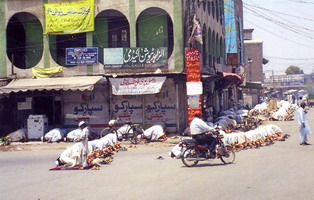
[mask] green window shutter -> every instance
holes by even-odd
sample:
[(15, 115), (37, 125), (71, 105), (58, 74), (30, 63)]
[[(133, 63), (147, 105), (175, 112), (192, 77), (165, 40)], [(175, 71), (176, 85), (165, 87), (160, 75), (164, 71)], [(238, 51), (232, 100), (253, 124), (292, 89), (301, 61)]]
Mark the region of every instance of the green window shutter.
[(153, 15), (149, 15), (151, 16), (141, 16), (138, 22), (138, 43), (139, 47), (167, 47), (168, 45), (168, 31), (167, 20), (167, 16)]
[(43, 30), (38, 20), (30, 20), (24, 24), (26, 42), (25, 47), (26, 45), (25, 60), (27, 68), (30, 68), (35, 66), (40, 60), (42, 56), (43, 52)]
[(96, 18), (95, 23), (95, 30), (93, 34), (93, 45), (94, 47), (98, 47), (98, 55), (99, 62), (103, 63), (103, 48), (107, 48), (108, 46), (108, 22), (107, 18), (103, 17), (101, 18)]

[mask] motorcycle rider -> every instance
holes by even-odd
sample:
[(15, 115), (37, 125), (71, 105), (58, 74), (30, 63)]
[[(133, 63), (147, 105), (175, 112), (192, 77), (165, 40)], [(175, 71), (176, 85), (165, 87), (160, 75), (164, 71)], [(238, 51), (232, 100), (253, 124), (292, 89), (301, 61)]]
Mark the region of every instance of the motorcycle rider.
[(194, 117), (190, 125), (190, 131), (192, 138), (196, 140), (199, 144), (204, 146), (208, 148), (210, 152), (209, 158), (215, 158), (216, 154), (215, 150), (217, 142), (217, 139), (212, 136), (211, 131), (214, 131), (214, 128), (209, 126), (206, 122), (201, 119), (202, 114), (201, 111), (198, 110), (194, 112)]

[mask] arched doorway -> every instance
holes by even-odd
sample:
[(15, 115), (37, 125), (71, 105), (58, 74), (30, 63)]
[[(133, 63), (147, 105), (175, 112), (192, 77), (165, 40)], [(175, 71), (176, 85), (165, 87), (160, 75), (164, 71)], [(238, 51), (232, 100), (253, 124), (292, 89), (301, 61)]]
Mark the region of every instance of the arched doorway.
[(172, 54), (174, 45), (173, 30), (173, 23), (168, 13), (162, 9), (158, 8), (148, 8), (141, 13), (138, 17), (137, 22), (137, 47), (168, 47), (168, 58)]
[(130, 32), (129, 23), (126, 17), (121, 12), (114, 10), (106, 10), (98, 14), (95, 19), (95, 30), (93, 33), (93, 46), (98, 48), (99, 55), (98, 59), (100, 63), (103, 63), (103, 49), (106, 48), (129, 47), (130, 47)]
[(68, 67), (73, 67), (73, 65), (66, 65), (66, 48), (86, 47), (86, 33), (79, 33), (77, 34), (55, 35), (49, 35), (49, 42), (50, 52), (53, 59), (53, 60), (61, 66)]
[(23, 12), (22, 13), (18, 13), (12, 16), (8, 22), (6, 31), (7, 45), (7, 55), (10, 61), (18, 68), (22, 69), (26, 69), (31, 68), (38, 64), (42, 57), (43, 51), (43, 29), (41, 24), (37, 17), (29, 13)]

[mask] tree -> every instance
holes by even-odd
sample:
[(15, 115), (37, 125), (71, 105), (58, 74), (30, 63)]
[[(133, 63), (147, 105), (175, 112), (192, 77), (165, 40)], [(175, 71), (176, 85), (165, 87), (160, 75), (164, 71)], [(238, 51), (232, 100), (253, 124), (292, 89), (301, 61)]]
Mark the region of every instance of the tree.
[(288, 67), (287, 68), (285, 71), (286, 75), (297, 74), (304, 74), (303, 70), (302, 70), (297, 66), (292, 65)]

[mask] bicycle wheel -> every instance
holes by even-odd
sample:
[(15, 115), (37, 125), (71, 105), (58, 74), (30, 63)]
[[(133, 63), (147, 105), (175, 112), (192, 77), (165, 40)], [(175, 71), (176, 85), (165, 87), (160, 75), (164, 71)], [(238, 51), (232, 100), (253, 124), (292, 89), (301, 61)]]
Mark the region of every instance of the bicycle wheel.
[(200, 155), (200, 151), (197, 149), (191, 148), (189, 148), (185, 150), (182, 155), (181, 159), (183, 163), (185, 166), (190, 167), (196, 166), (199, 161), (197, 159)]
[(136, 125), (134, 126), (133, 126), (129, 129), (127, 134), (131, 143), (136, 144), (143, 139), (143, 132), (140, 126)]
[(112, 132), (111, 128), (109, 127), (107, 127), (103, 129), (100, 134), (100, 137), (102, 137)]
[(137, 142), (136, 133), (136, 129), (134, 127), (130, 127), (129, 130), (128, 130), (126, 135), (128, 140), (130, 140), (130, 141), (132, 144), (136, 144)]
[(230, 146), (224, 146), (224, 145), (217, 148), (222, 148), (222, 150), (220, 150), (224, 153), (221, 155), (219, 155), (220, 160), (225, 164), (230, 164), (234, 162), (235, 158), (235, 154), (234, 149)]

